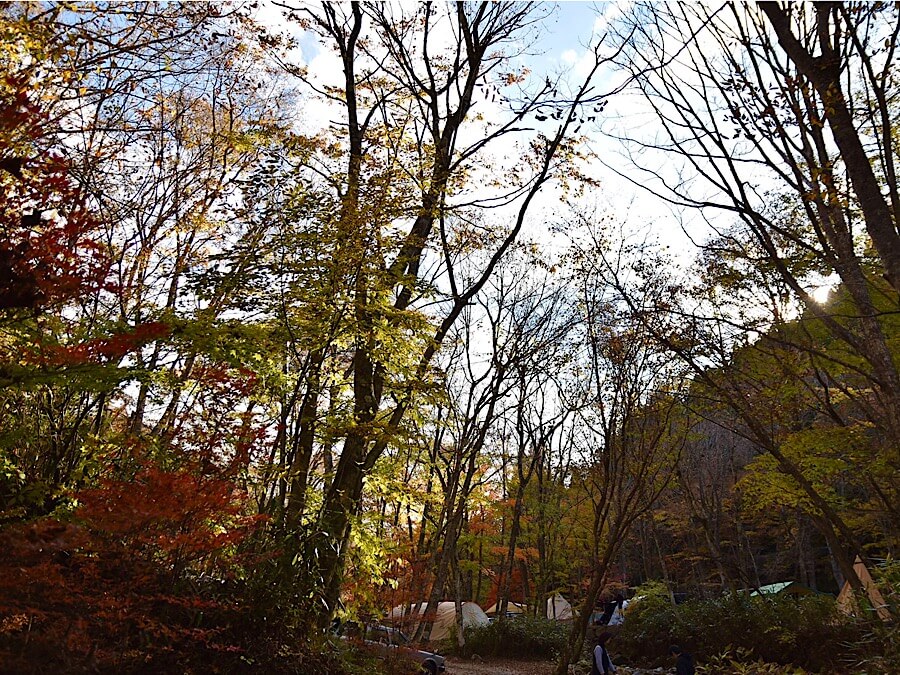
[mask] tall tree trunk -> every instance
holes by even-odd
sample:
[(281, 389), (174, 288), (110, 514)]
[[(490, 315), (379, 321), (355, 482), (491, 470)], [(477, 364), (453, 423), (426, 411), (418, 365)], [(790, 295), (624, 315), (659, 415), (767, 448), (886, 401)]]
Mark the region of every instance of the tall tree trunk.
[(866, 228), (883, 263), (886, 277), (896, 291), (900, 291), (900, 239), (887, 202), (882, 193), (877, 177), (854, 124), (840, 80), (843, 69), (838, 50), (840, 45), (831, 45), (830, 16), (838, 8), (838, 3), (825, 2), (815, 5), (817, 33), (821, 55), (815, 58), (793, 33), (789, 13), (778, 2), (762, 2), (758, 4), (768, 18), (782, 47), (801, 73), (812, 83), (822, 101), (824, 114), (842, 158), (851, 184), (856, 194), (865, 220)]

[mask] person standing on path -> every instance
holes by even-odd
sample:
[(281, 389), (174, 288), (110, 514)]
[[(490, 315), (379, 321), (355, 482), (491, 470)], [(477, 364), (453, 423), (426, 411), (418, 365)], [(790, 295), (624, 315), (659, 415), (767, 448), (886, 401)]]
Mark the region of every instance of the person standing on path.
[(693, 659), (690, 654), (685, 652), (677, 645), (672, 645), (669, 650), (671, 655), (676, 659), (675, 668), (676, 675), (695, 675), (695, 668)]
[(609, 675), (616, 672), (616, 668), (613, 664), (606, 649), (605, 645), (610, 636), (608, 633), (601, 633), (597, 639), (597, 644), (593, 651), (592, 666), (592, 675)]

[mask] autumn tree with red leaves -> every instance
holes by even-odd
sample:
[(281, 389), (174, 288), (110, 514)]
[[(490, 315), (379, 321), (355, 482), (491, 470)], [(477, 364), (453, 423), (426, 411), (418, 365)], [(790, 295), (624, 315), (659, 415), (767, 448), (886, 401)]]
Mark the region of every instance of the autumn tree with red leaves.
[(214, 359), (194, 376), (213, 397), (208, 417), (198, 417), (177, 442), (157, 444), (122, 433), (126, 426), (119, 409), (121, 390), (137, 375), (136, 356), (148, 346), (172, 339), (172, 323), (152, 317), (118, 317), (107, 310), (121, 300), (122, 284), (113, 272), (117, 248), (103, 203), (79, 162), (80, 146), (67, 141), (66, 123), (87, 91), (85, 72), (70, 68), (78, 32), (107, 9), (86, 10), (67, 25), (60, 16), (73, 8), (20, 4), (0, 8), (0, 28), (5, 42), (0, 54), (0, 378), (0, 536), (4, 553), (0, 573), (0, 669), (24, 673), (58, 667), (67, 672), (102, 669), (177, 671), (240, 658), (244, 610), (216, 599), (252, 558), (237, 549), (262, 520), (247, 510), (247, 495), (240, 483), (257, 432), (250, 416), (226, 416), (226, 407), (246, 398), (254, 380), (245, 369), (237, 382), (228, 365), (217, 367)]
[(104, 246), (94, 239), (98, 223), (87, 207), (84, 193), (72, 185), (67, 161), (59, 152), (45, 151), (28, 141), (40, 134), (44, 116), (38, 103), (34, 102), (29, 81), (25, 75), (7, 75), (0, 90), (0, 187), (2, 194), (0, 210), (0, 310), (41, 310), (73, 299), (102, 287), (107, 279), (110, 262)]

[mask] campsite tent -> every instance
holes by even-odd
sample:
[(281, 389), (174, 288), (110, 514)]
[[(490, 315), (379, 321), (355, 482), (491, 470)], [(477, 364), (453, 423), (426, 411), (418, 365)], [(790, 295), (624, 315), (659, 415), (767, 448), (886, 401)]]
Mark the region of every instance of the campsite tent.
[(615, 626), (622, 625), (625, 620), (625, 612), (630, 604), (629, 600), (626, 599), (616, 606), (608, 623), (609, 626)]
[(573, 619), (573, 614), (571, 604), (558, 593), (547, 599), (547, 618), (563, 621)]
[(817, 593), (811, 589), (796, 582), (789, 581), (787, 582), (780, 582), (761, 586), (750, 593), (751, 596), (764, 596), (768, 595), (791, 596), (799, 596), (814, 595)]
[[(430, 636), (430, 641), (440, 641), (451, 637), (455, 634), (456, 616), (456, 604), (452, 602), (440, 602), (437, 607)], [(395, 621), (412, 619), (410, 633), (417, 628), (418, 619), (425, 611), (428, 603), (418, 603), (412, 607), (411, 613), (409, 605), (401, 605), (393, 608), (390, 614), (390, 618)], [(488, 624), (489, 620), (486, 614), (475, 602), (463, 602), (461, 606), (462, 612), (462, 623), (464, 627), (480, 626)]]
[[(857, 556), (854, 565), (854, 570), (859, 578), (867, 594), (869, 601), (879, 617), (884, 621), (890, 621), (891, 617), (884, 599), (874, 582), (867, 568), (859, 556)], [(853, 615), (858, 613), (858, 607), (850, 583), (846, 581), (837, 598), (837, 604), (840, 609), (847, 614)]]
[[(507, 605), (506, 613), (519, 615), (527, 613), (527, 605), (510, 601)], [(484, 612), (489, 616), (498, 613), (498, 603), (495, 603)]]

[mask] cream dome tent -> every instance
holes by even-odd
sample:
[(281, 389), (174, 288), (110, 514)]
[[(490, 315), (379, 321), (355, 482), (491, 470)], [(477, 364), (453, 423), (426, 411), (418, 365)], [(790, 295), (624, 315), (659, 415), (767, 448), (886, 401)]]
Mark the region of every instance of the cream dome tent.
[[(438, 603), (430, 636), (430, 641), (438, 641), (450, 638), (454, 635), (456, 622), (456, 603), (447, 601)], [(389, 617), (394, 621), (411, 621), (413, 627), (408, 630), (412, 633), (417, 627), (418, 622), (416, 619), (424, 613), (428, 603), (420, 603), (412, 606), (411, 613), (409, 605), (401, 605), (393, 608)], [(487, 625), (489, 620), (486, 614), (475, 602), (463, 602), (461, 606), (463, 627)]]
[[(527, 605), (510, 601), (508, 601), (506, 613), (509, 614), (523, 614), (527, 612)], [(498, 603), (495, 603), (484, 612), (488, 615), (495, 614), (499, 611)]]
[(563, 621), (573, 619), (573, 614), (571, 604), (557, 592), (547, 600), (547, 618)]

